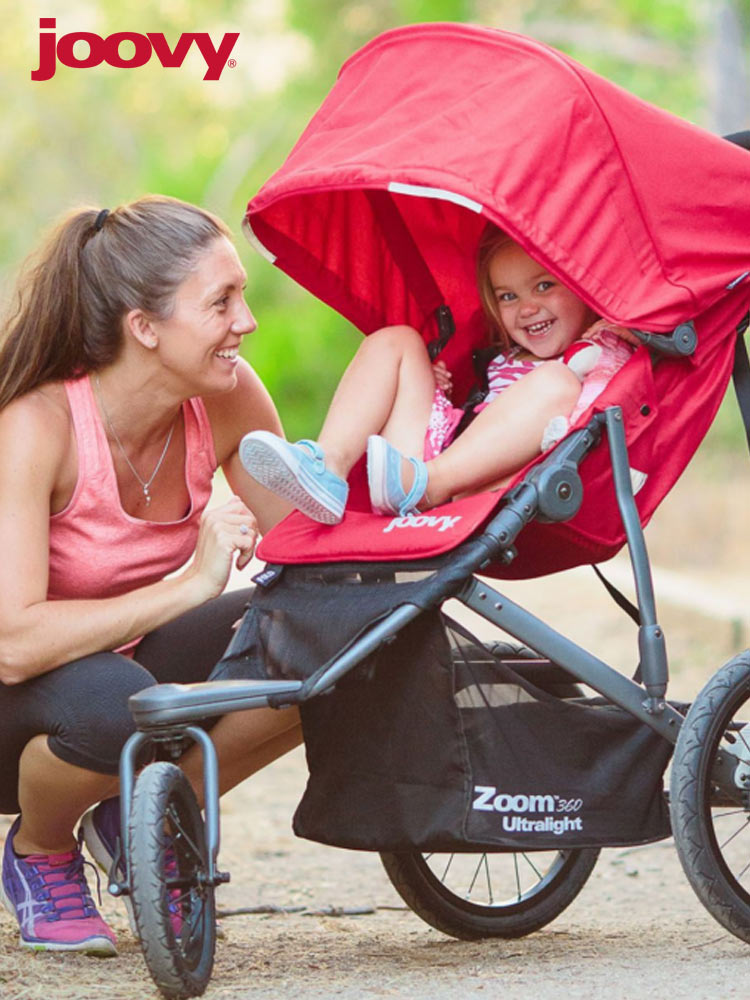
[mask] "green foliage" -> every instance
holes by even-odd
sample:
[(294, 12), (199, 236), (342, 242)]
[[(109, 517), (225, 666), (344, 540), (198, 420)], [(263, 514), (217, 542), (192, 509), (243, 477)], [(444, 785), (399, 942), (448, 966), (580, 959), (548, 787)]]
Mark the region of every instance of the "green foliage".
[[(51, 220), (76, 203), (112, 206), (148, 191), (158, 191), (200, 203), (222, 215), (237, 232), (247, 201), (281, 163), (332, 85), (341, 64), (356, 49), (383, 30), (418, 21), (458, 20), (524, 31), (569, 52), (585, 64), (641, 96), (686, 117), (705, 123), (707, 101), (700, 62), (701, 46), (715, 6), (687, 4), (682, 0), (539, 0), (427, 0), (290, 0), (269, 5), (262, 0), (139, 0), (124, 7), (116, 0), (80, 0), (63, 11), (2, 1), (3, 34), (0, 38), (0, 84), (4, 98), (3, 135), (5, 155), (0, 158), (0, 190), (4, 192), (0, 226), (0, 277), (7, 291), (12, 273)], [(247, 342), (246, 352), (275, 397), (290, 436), (315, 433), (340, 373), (356, 347), (358, 336), (347, 323), (261, 259), (238, 237), (239, 250), (249, 273), (249, 299), (260, 328)], [(162, 31), (172, 45), (183, 31), (208, 31), (215, 40), (226, 31), (240, 31), (233, 68), (225, 69), (219, 82), (204, 82), (204, 61), (194, 52), (181, 69), (163, 69), (155, 60), (140, 69), (120, 70), (103, 65), (86, 71), (59, 67), (54, 80), (33, 83), (29, 77), (38, 60), (38, 17), (56, 16), (58, 36), (70, 31)], [(737, 0), (737, 10), (750, 15), (750, 0)], [(737, 444), (729, 431), (720, 441)]]
[(402, 0), (397, 5), (403, 23), (410, 23), (440, 21), (467, 21), (472, 19), (474, 5), (468, 0)]

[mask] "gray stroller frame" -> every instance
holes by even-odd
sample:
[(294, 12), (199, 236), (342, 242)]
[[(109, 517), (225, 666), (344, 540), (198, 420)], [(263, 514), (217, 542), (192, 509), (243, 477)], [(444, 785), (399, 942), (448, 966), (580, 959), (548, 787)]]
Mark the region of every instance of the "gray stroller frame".
[[(512, 490), (482, 532), (464, 543), (421, 582), (421, 604), (401, 604), (307, 680), (240, 680), (158, 685), (132, 696), (129, 703), (138, 729), (123, 749), (120, 765), (122, 844), (110, 874), (110, 893), (131, 897), (149, 971), (165, 997), (194, 996), (204, 991), (211, 973), (215, 943), (214, 888), (230, 878), (217, 867), (220, 841), (218, 764), (213, 744), (198, 722), (206, 718), (258, 707), (292, 706), (319, 695), (428, 608), (439, 607), (447, 598), (454, 598), (676, 744), (683, 733), (673, 764), (670, 815), (678, 850), (689, 879), (711, 913), (733, 933), (750, 942), (750, 896), (740, 883), (748, 866), (733, 874), (712, 825), (711, 806), (729, 805), (738, 813), (742, 827), (750, 823), (750, 754), (740, 722), (733, 721), (736, 708), (750, 698), (750, 655), (741, 654), (723, 668), (701, 693), (687, 717), (665, 700), (668, 676), (665, 640), (657, 619), (648, 553), (632, 490), (621, 408), (612, 406), (566, 438)], [(515, 539), (530, 520), (565, 521), (577, 512), (584, 496), (578, 465), (599, 441), (606, 428), (617, 501), (626, 534), (641, 619), (638, 641), (642, 681), (630, 680), (474, 576), (492, 561), (511, 561)], [(517, 901), (508, 906), (492, 900), (480, 907), (447, 889), (418, 852), (411, 856), (383, 855), (386, 872), (409, 905), (431, 924), (458, 937), (517, 936), (533, 931), (558, 915), (579, 892), (595, 864), (598, 849), (563, 850), (531, 891), (518, 890)], [(173, 763), (151, 763), (136, 777), (139, 755), (157, 743), (173, 760), (179, 758), (187, 737), (202, 747), (205, 797), (204, 820), (186, 779)], [(162, 833), (168, 810), (176, 821), (177, 875), (164, 876), (165, 839)], [(179, 893), (184, 900), (181, 927), (170, 916), (170, 901)]]

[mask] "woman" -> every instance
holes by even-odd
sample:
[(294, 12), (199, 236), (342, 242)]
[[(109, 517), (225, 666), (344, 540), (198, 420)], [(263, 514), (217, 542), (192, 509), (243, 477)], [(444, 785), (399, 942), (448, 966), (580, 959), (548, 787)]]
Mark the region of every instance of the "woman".
[[(148, 197), (110, 211), (89, 209), (72, 212), (51, 235), (20, 283), (18, 305), (0, 349), (0, 715), (0, 811), (19, 814), (6, 838), (1, 897), (19, 922), (22, 946), (115, 954), (115, 937), (95, 908), (86, 883), (75, 825), (90, 806), (84, 826), (100, 861), (112, 854), (119, 825), (116, 795), (119, 751), (132, 729), (127, 696), (157, 682), (205, 680), (222, 653), (248, 592), (223, 594), (235, 556), (240, 569), (251, 559), (258, 530), (265, 531), (288, 509), (243, 472), (236, 450), (247, 429), (281, 430), (276, 410), (260, 380), (237, 354), (242, 341), (257, 325), (242, 296), (246, 277), (225, 225), (205, 211), (166, 197)], [(294, 746), (302, 739), (297, 710), (266, 710), (228, 715), (213, 727), (223, 791)], [(222, 507), (206, 512), (213, 473), (220, 465), (235, 495)], [(200, 795), (200, 758), (190, 750), (180, 762)]]

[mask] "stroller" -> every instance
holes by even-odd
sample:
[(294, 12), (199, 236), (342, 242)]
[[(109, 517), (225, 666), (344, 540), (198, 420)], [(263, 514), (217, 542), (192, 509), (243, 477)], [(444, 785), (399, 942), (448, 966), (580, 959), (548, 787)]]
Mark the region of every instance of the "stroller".
[[(325, 842), (380, 852), (388, 876), (409, 905), (430, 924), (456, 937), (522, 936), (553, 920), (582, 890), (602, 846), (647, 843), (673, 833), (687, 876), (706, 907), (732, 933), (750, 942), (750, 893), (747, 832), (750, 812), (750, 652), (741, 653), (717, 673), (689, 708), (666, 701), (667, 660), (642, 529), (684, 468), (713, 420), (734, 366), (742, 383), (745, 320), (750, 306), (750, 264), (745, 246), (750, 214), (750, 160), (746, 151), (637, 100), (551, 48), (519, 35), (457, 24), (425, 24), (386, 32), (354, 55), (283, 165), (248, 205), (245, 234), (264, 256), (367, 333), (397, 322), (414, 326), (454, 373), (455, 399), (467, 396), (474, 379), (471, 358), (486, 338), (472, 266), (480, 233), (490, 219), (601, 315), (636, 332), (641, 346), (559, 444), (520, 471), (507, 488), (454, 501), (419, 516), (387, 519), (368, 512), (361, 467), (352, 474), (349, 506), (342, 523), (331, 529), (294, 512), (264, 538), (258, 554), (268, 563), (241, 624), (210, 682), (152, 687), (130, 699), (137, 730), (123, 750), (121, 765), (122, 843), (109, 890), (131, 896), (149, 970), (165, 997), (197, 996), (210, 979), (215, 943), (214, 888), (229, 877), (219, 870), (218, 764), (202, 720), (257, 706), (301, 705), (311, 779), (294, 820), (296, 833)], [(638, 602), (638, 671), (630, 680), (505, 597), (487, 578), (533, 577), (607, 559), (628, 544)], [(452, 597), (519, 642), (478, 641), (440, 609)], [(203, 747), (205, 816), (175, 763), (189, 739)], [(669, 805), (662, 776), (673, 755)], [(164, 875), (168, 844), (176, 861)]]

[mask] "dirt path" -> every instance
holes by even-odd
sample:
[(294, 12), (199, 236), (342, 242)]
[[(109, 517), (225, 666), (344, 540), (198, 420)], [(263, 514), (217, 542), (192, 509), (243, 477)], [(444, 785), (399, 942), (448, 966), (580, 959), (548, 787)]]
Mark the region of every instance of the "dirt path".
[[(289, 822), (305, 781), (304, 757), (298, 750), (229, 794), (224, 800), (221, 866), (232, 871), (232, 883), (219, 891), (219, 907), (230, 910), (267, 904), (279, 908), (305, 907), (305, 912), (226, 916), (207, 1000), (291, 997), (314, 1000), (321, 998), (409, 997), (436, 1000), (469, 997), (558, 999), (561, 995), (612, 1000), (659, 998), (702, 1000), (746, 996), (750, 961), (749, 947), (722, 930), (701, 906), (683, 876), (671, 841), (638, 849), (604, 851), (587, 886), (569, 910), (544, 930), (521, 940), (468, 943), (452, 940), (431, 929), (402, 906), (375, 856), (333, 849), (294, 839)], [(732, 492), (704, 483), (699, 469), (685, 477), (648, 532), (654, 561), (679, 575), (684, 585), (672, 602), (660, 600), (660, 620), (666, 632), (673, 677), (671, 696), (688, 700), (739, 645), (747, 628), (744, 595), (748, 588), (742, 573), (750, 548), (745, 526), (749, 476), (735, 473)], [(16, 948), (16, 930), (8, 917), (0, 917), (0, 1000), (155, 1000), (159, 996), (148, 977), (120, 903), (106, 896), (102, 908), (120, 936), (121, 955), (102, 962), (82, 957), (26, 954)], [(588, 569), (563, 576), (508, 586), (508, 594), (621, 670), (633, 672), (635, 628), (609, 600)], [(706, 581), (717, 595), (732, 596), (732, 614), (707, 604), (702, 614), (701, 584)], [(360, 916), (324, 916), (330, 908), (372, 910)], [(9, 824), (0, 816), (0, 838)]]
[[(213, 979), (206, 1000), (295, 997), (316, 1000), (325, 998), (408, 997), (430, 1000), (476, 997), (556, 999), (564, 994), (592, 1000), (642, 1000), (665, 997), (704, 1000), (746, 996), (750, 957), (747, 946), (722, 930), (703, 909), (687, 885), (670, 841), (635, 850), (606, 850), (578, 900), (553, 924), (528, 938), (512, 941), (458, 942), (431, 929), (400, 904), (375, 856), (328, 848), (294, 839), (288, 821), (304, 782), (304, 761), (297, 751), (225, 798), (222, 865), (233, 872), (232, 883), (219, 891), (220, 907), (231, 910), (264, 904), (286, 908), (302, 906), (312, 912), (331, 908), (373, 908), (367, 915), (337, 917), (305, 914), (239, 915), (224, 918)], [(14, 944), (15, 933), (6, 919), (0, 927), (0, 996), (5, 1000), (152, 1000), (159, 996), (149, 980), (119, 904), (107, 897), (103, 907), (121, 939), (121, 954), (115, 959), (99, 961), (76, 956), (20, 955)]]

